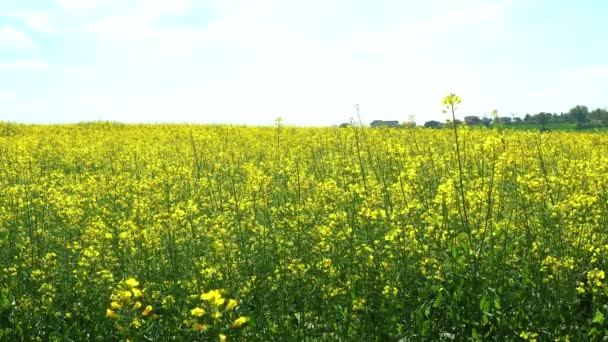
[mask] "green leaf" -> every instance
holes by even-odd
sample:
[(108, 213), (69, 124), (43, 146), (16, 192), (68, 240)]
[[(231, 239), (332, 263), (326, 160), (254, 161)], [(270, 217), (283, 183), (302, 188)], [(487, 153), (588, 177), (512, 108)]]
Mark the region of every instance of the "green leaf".
[(500, 309), (501, 308), (500, 299), (499, 297), (495, 297), (494, 300), (494, 306), (496, 309)]
[(484, 312), (489, 311), (489, 303), (487, 300), (487, 294), (484, 294), (481, 299), (480, 302), (479, 307), (480, 305), (480, 311)]
[(432, 306), (433, 308), (437, 308), (441, 306), (441, 304), (443, 297), (443, 291), (440, 290), (435, 300), (434, 301)]
[(602, 324), (604, 321), (604, 315), (598, 310), (597, 310), (592, 321), (594, 323)]

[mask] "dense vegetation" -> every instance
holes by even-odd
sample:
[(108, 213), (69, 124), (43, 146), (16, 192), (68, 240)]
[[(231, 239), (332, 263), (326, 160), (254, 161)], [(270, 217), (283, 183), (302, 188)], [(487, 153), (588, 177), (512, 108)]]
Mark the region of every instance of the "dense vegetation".
[[(475, 127), (498, 127), (521, 130), (539, 130), (543, 131), (552, 130), (570, 131), (575, 130), (606, 130), (608, 127), (608, 108), (598, 108), (591, 111), (585, 106), (581, 105), (577, 105), (565, 113), (559, 113), (541, 112), (534, 114), (526, 114), (523, 118), (516, 116), (503, 116), (496, 110), (493, 111), (491, 116), (476, 117), (479, 121), (469, 125)], [(444, 125), (438, 121), (432, 120), (426, 122), (424, 127), (437, 128)], [(412, 121), (402, 123), (402, 127), (412, 127)], [(447, 119), (445, 127), (450, 128), (451, 119)], [(457, 124), (463, 124), (463, 121), (454, 118)]]
[(461, 340), (465, 339), (526, 340), (589, 340), (604, 337), (608, 323), (608, 290), (604, 273), (608, 265), (608, 136), (599, 133), (533, 132), (502, 130), (433, 130), (423, 129), (313, 128), (174, 125), (130, 125), (97, 123), (53, 126), (3, 124), (0, 133), (0, 339), (7, 340), (252, 340)]

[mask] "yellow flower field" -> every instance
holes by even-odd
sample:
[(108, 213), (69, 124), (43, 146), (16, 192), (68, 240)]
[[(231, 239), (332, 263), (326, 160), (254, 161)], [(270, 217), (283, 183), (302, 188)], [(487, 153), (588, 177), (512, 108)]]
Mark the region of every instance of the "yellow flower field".
[(291, 341), (315, 340), (362, 341), (385, 340), (598, 340), (608, 333), (608, 289), (605, 278), (608, 262), (608, 136), (600, 133), (526, 132), (462, 128), (454, 130), (406, 129), (257, 127), (184, 125), (128, 125), (102, 122), (51, 126), (0, 123), (0, 340), (130, 340)]

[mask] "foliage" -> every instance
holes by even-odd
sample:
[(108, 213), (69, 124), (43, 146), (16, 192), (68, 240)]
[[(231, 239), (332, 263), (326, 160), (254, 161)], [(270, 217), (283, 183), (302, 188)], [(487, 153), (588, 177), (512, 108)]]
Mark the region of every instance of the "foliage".
[(587, 122), (589, 118), (589, 112), (587, 107), (582, 105), (578, 105), (569, 110), (571, 111), (567, 114), (572, 118), (579, 124)]
[(70, 125), (3, 127), (9, 134), (0, 136), (0, 340), (361, 340), (602, 340), (607, 331), (608, 291), (605, 274), (608, 267), (608, 161), (608, 137), (603, 134), (476, 129), (462, 126), (455, 131), (422, 129), (376, 130), (360, 126), (341, 128), (293, 128), (277, 123), (276, 127), (169, 125), (117, 125), (110, 123)]
[(547, 125), (550, 121), (552, 117), (552, 115), (551, 113), (541, 112), (536, 115), (537, 121), (541, 126), (541, 130), (543, 130), (543, 131), (547, 129)]

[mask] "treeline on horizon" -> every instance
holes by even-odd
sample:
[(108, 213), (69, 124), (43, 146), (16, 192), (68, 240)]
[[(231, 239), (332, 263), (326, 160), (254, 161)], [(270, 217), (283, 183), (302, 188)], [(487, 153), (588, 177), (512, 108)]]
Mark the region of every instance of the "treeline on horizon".
[[(465, 116), (463, 120), (456, 119), (456, 125), (466, 124), (470, 126), (482, 126), (489, 127), (493, 125), (535, 127), (540, 126), (540, 130), (548, 130), (551, 123), (571, 123), (572, 128), (576, 130), (598, 128), (608, 128), (608, 108), (598, 108), (590, 111), (587, 106), (582, 105), (578, 105), (565, 112), (557, 113), (545, 112), (541, 112), (534, 114), (527, 113), (523, 118), (512, 114), (509, 116), (500, 115), (497, 110), (492, 111), (491, 116), (484, 115), (483, 117), (473, 115), (469, 116)], [(370, 127), (387, 127), (404, 128), (417, 126), (411, 115), (410, 119), (406, 122), (375, 120), (371, 123)], [(433, 120), (426, 121), (423, 126), (426, 128), (441, 128), (445, 126), (452, 127), (452, 120), (447, 118), (444, 122)], [(353, 123), (342, 123), (339, 127), (349, 127)]]

